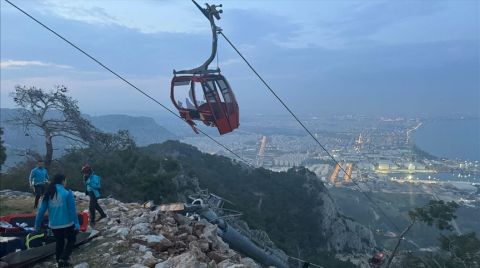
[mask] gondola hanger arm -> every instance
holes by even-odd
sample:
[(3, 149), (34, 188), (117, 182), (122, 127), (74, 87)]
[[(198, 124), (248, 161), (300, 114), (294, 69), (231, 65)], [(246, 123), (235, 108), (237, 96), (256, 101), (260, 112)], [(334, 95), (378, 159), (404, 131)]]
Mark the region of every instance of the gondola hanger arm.
[(179, 74), (200, 74), (215, 73), (219, 73), (220, 69), (209, 70), (208, 67), (214, 59), (217, 53), (217, 46), (218, 38), (217, 34), (223, 30), (215, 24), (215, 19), (220, 20), (220, 14), (223, 13), (223, 10), (219, 9), (223, 5), (212, 5), (206, 4), (206, 8), (202, 8), (195, 0), (192, 1), (202, 13), (208, 19), (210, 23), (212, 34), (212, 47), (210, 57), (199, 67), (188, 70), (176, 71), (174, 69), (174, 75)]

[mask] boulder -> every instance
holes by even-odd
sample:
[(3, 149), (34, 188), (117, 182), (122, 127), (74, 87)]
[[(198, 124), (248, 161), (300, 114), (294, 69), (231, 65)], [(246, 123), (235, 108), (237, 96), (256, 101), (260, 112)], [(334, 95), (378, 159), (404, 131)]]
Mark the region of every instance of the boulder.
[(128, 209), (125, 205), (121, 204), (119, 205), (117, 206), (119, 206), (119, 210), (123, 212), (128, 212), (129, 211), (129, 207)]
[(240, 264), (232, 262), (230, 259), (227, 259), (221, 262), (216, 266), (219, 268), (246, 268), (248, 267), (243, 264)]
[(141, 223), (147, 223), (148, 221), (149, 220), (145, 217), (142, 216), (138, 217), (133, 220), (133, 224), (135, 225)]
[(143, 244), (149, 247), (158, 251), (164, 251), (170, 247), (173, 246), (173, 243), (162, 235), (140, 235), (132, 237), (133, 240), (141, 244)]
[(177, 241), (174, 243), (174, 247), (177, 248), (185, 248), (188, 246), (182, 241)]
[(151, 231), (150, 227), (148, 223), (142, 222), (143, 223), (139, 223), (133, 226), (130, 230), (133, 234), (141, 235), (145, 235), (150, 233)]
[(212, 224), (208, 224), (210, 225), (206, 225), (201, 235), (200, 234), (200, 239), (204, 239), (210, 241), (211, 245), (212, 243), (212, 248), (218, 248), (219, 245), (218, 245), (217, 226)]
[(218, 237), (217, 238), (217, 242), (216, 247), (213, 248), (223, 251), (225, 251), (230, 250), (230, 249), (229, 245), (225, 242), (224, 242), (222, 238)]
[(89, 268), (89, 264), (85, 262), (78, 264), (73, 267), (75, 268)]
[(186, 241), (189, 242), (194, 241), (198, 238), (193, 235), (188, 235)]
[(100, 243), (99, 247), (110, 247), (112, 243), (108, 242), (105, 242), (101, 244)]
[(193, 232), (193, 228), (191, 226), (187, 225), (180, 225), (178, 228), (178, 232), (184, 234), (182, 233), (188, 234), (192, 234)]
[(208, 241), (204, 240), (196, 240), (189, 243), (189, 249), (192, 250), (199, 249), (200, 251), (205, 253), (206, 252), (209, 250), (209, 245)]
[(261, 266), (256, 263), (253, 259), (247, 257), (240, 259), (240, 263), (245, 265), (246, 267), (253, 268), (261, 268)]
[(154, 266), (158, 261), (153, 255), (151, 251), (146, 251), (146, 253), (142, 256), (143, 262), (142, 260), (142, 264), (148, 267)]
[(164, 221), (169, 225), (172, 226), (177, 226), (177, 224), (175, 218), (174, 218), (172, 213), (169, 213), (165, 215), (167, 215), (167, 216)]
[(134, 268), (148, 268), (150, 267), (143, 265), (139, 264), (135, 264), (129, 267)]
[(120, 236), (124, 238), (128, 235), (130, 230), (128, 228), (122, 227), (123, 228), (118, 228), (115, 234)]
[(138, 251), (139, 250), (141, 252), (146, 252), (150, 249), (146, 246), (144, 245), (139, 245)]
[(201, 221), (197, 222), (193, 224), (193, 229), (192, 231), (195, 236), (200, 237), (203, 233), (203, 231), (206, 226), (206, 224)]
[(212, 252), (208, 252), (207, 255), (210, 259), (214, 260), (217, 264), (229, 258), (229, 255), (226, 253), (218, 251), (210, 251)]
[(186, 225), (186, 224), (190, 223), (190, 219), (189, 219), (183, 215), (179, 214), (174, 214), (173, 217), (177, 223), (177, 224), (182, 225)]
[(173, 257), (172, 257), (165, 261), (157, 264), (156, 263), (155, 268), (183, 268), (188, 267), (203, 268), (207, 268), (207, 263), (198, 260), (196, 256), (190, 252), (187, 252), (180, 255)]
[(186, 233), (182, 233), (178, 235), (177, 234), (177, 239), (179, 240), (186, 241), (188, 237), (188, 234)]

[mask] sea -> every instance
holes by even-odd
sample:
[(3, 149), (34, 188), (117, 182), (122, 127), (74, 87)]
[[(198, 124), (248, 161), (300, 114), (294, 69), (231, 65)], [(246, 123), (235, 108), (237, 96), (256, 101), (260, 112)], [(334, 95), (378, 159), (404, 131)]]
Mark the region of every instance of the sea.
[(413, 141), (418, 147), (432, 155), (449, 159), (455, 159), (469, 161), (480, 161), (480, 118), (476, 119), (437, 120), (425, 122), (420, 128), (413, 132)]
[[(418, 147), (432, 155), (439, 157), (456, 160), (471, 162), (480, 161), (480, 119), (461, 119), (451, 120), (437, 120), (425, 122), (421, 127), (414, 132), (412, 137), (414, 142)], [(433, 174), (423, 173), (410, 175), (414, 179), (422, 179), (446, 181), (455, 181), (480, 182), (480, 174), (477, 172), (464, 172), (460, 173), (437, 173)], [(404, 174), (390, 174), (394, 177), (404, 178), (409, 175)]]

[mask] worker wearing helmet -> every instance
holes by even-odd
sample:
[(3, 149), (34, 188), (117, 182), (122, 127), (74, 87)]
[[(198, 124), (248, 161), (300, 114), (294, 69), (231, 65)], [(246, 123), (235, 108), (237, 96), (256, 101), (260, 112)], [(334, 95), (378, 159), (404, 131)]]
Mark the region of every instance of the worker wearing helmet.
[(95, 212), (97, 209), (100, 215), (99, 221), (107, 216), (103, 210), (98, 203), (98, 199), (100, 196), (101, 178), (94, 173), (92, 168), (88, 165), (84, 165), (81, 171), (83, 175), (85, 181), (86, 189), (86, 193), (90, 198), (89, 208), (90, 216), (90, 225), (94, 228), (96, 220), (95, 217)]

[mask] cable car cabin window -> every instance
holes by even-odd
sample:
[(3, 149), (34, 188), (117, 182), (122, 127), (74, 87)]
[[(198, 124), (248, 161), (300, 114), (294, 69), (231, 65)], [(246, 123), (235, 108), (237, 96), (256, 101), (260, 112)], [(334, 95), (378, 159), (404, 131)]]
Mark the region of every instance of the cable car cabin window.
[(190, 91), (190, 98), (194, 100), (196, 105), (200, 111), (202, 105), (207, 103), (204, 93), (202, 89), (202, 84), (199, 82), (192, 82), (194, 86), (193, 85), (193, 90)]
[(207, 81), (201, 84), (204, 86), (205, 97), (207, 101), (210, 105), (212, 112), (215, 118), (215, 119), (219, 119), (224, 118), (224, 115), (223, 110), (220, 106), (220, 99), (218, 95), (218, 93), (214, 84), (212, 81)]
[(193, 83), (190, 82), (192, 81), (176, 81), (178, 82), (174, 82), (175, 92), (175, 99), (179, 108), (187, 109), (192, 110), (197, 110), (195, 103), (195, 99), (193, 95), (192, 96)]
[(235, 103), (233, 94), (231, 90), (228, 86), (228, 85), (224, 79), (217, 79), (219, 80), (215, 80), (221, 92), (222, 98), (224, 101), (226, 105), (227, 112), (229, 115), (234, 113), (235, 111)]

